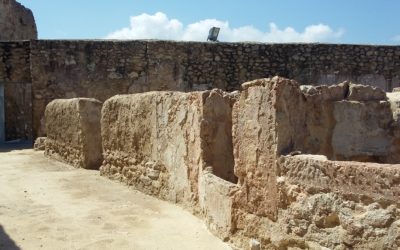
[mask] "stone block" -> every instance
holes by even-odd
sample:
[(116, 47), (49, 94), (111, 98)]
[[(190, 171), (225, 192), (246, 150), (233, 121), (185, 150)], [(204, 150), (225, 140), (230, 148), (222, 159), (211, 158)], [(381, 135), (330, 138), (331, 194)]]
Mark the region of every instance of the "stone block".
[(386, 93), (382, 89), (372, 86), (368, 85), (354, 84), (350, 84), (349, 88), (348, 99), (354, 101), (373, 101), (386, 100)]
[(285, 176), (286, 182), (293, 184), (299, 185), (310, 192), (337, 192), (348, 197), (359, 200), (368, 197), (372, 200), (393, 203), (398, 203), (398, 198), (400, 194), (400, 187), (398, 184), (400, 181), (400, 170), (399, 165), (342, 161), (332, 161), (311, 155), (298, 155), (294, 156), (281, 156), (278, 162), (281, 176)]
[(146, 193), (179, 203), (192, 203), (198, 201), (198, 183), (199, 175), (204, 168), (209, 166), (213, 168), (216, 175), (234, 182), (231, 131), (231, 108), (234, 97), (218, 90), (188, 93), (178, 92), (150, 92), (139, 94), (114, 96), (106, 101), (103, 108), (101, 121), (104, 156), (104, 161), (100, 169), (102, 175), (125, 182)]
[(240, 98), (235, 104), (233, 110), (233, 136), (235, 167), (235, 174), (238, 178), (241, 190), (235, 197), (236, 207), (240, 207), (250, 213), (262, 216), (267, 216), (272, 219), (276, 219), (279, 204), (279, 200), (277, 187), (275, 162), (278, 155), (289, 153), (296, 149), (301, 148), (304, 140), (305, 132), (305, 120), (304, 97), (297, 82), (279, 77), (257, 80), (243, 84)]
[[(219, 216), (227, 213), (222, 208), (221, 203), (232, 197), (231, 228), (242, 247), (254, 238), (265, 249), (309, 248), (314, 249), (330, 249), (351, 247), (355, 249), (383, 249), (387, 246), (397, 246), (399, 212), (398, 205), (400, 174), (399, 165), (359, 162), (364, 161), (387, 162), (395, 139), (392, 134), (393, 116), (390, 103), (380, 96), (373, 94), (360, 94), (356, 101), (348, 99), (349, 84), (316, 87), (308, 86), (300, 87), (296, 82), (283, 78), (273, 78), (257, 80), (244, 84), (240, 98), (235, 104), (233, 110), (233, 138), (235, 165), (234, 170), (239, 179), (238, 186), (233, 189), (233, 193), (224, 193), (224, 198), (220, 198), (207, 208), (213, 211), (220, 211)], [(332, 161), (332, 159), (347, 160), (354, 160), (358, 162), (343, 161)], [(207, 184), (210, 190), (217, 184)], [(220, 220), (218, 225), (228, 225)], [(209, 222), (211, 228), (219, 228)], [(315, 154), (324, 151), (324, 156)], [(397, 109), (395, 101), (392, 106)], [(217, 221), (221, 217), (214, 216)], [(360, 87), (362, 93), (364, 87)]]
[(234, 215), (233, 206), (233, 193), (237, 190), (237, 186), (216, 176), (210, 172), (205, 171), (200, 177), (199, 186), (199, 203), (202, 213), (206, 220), (209, 229), (218, 236), (223, 239), (228, 238), (234, 229), (233, 220)]
[(356, 160), (361, 161), (384, 162), (383, 158), (389, 154), (391, 145), (390, 129), (390, 125), (392, 121), (392, 113), (390, 109), (390, 104), (386, 101), (367, 101), (363, 102), (351, 101), (340, 101), (334, 103), (334, 116), (335, 124), (333, 129), (332, 138), (333, 159), (342, 160)]
[(40, 137), (36, 138), (36, 139), (34, 143), (34, 150), (37, 151), (44, 151), (45, 149), (45, 147), (46, 137)]
[(91, 169), (98, 169), (102, 161), (102, 151), (100, 125), (100, 119), (102, 103), (98, 100), (86, 98), (76, 98), (72, 99), (58, 99), (49, 103), (46, 108), (45, 114), (47, 137), (45, 145), (45, 154), (49, 157), (63, 161), (76, 167)]

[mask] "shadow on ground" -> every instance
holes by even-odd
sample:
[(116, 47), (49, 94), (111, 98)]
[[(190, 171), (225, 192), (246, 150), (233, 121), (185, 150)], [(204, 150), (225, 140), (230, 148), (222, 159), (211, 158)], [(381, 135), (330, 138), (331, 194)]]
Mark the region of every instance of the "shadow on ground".
[(0, 224), (0, 249), (9, 250), (20, 250), (20, 249), (15, 243), (4, 230), (2, 226)]
[(0, 143), (0, 153), (3, 152), (8, 152), (16, 150), (31, 149), (33, 148), (33, 142), (31, 141), (16, 140), (14, 141), (9, 141), (2, 143)]

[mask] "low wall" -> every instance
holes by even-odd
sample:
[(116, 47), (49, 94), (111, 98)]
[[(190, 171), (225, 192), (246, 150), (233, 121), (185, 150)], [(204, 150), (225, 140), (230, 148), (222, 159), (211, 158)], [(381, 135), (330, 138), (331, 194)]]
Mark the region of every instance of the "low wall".
[(45, 155), (58, 160), (63, 161), (77, 167), (92, 169), (98, 169), (102, 161), (102, 151), (100, 129), (100, 116), (102, 103), (94, 99), (82, 98), (75, 98), (66, 100), (58, 99), (53, 101), (47, 105), (45, 114), (46, 120), (47, 137), (45, 141)]
[(213, 169), (214, 173), (227, 180), (234, 181), (231, 133), (231, 106), (233, 97), (221, 91), (214, 90), (210, 91), (188, 93), (176, 92), (151, 92), (139, 94), (115, 96), (107, 100), (104, 104), (101, 121), (104, 161), (100, 169), (101, 174), (124, 182), (146, 193), (175, 202), (186, 204), (193, 204), (198, 202), (198, 189), (199, 175), (205, 167), (209, 166)]
[(392, 156), (397, 152), (393, 142), (397, 137), (392, 135), (394, 130), (393, 121), (393, 112), (389, 101), (384, 92), (377, 88), (345, 82), (336, 86), (302, 86), (301, 88), (305, 98), (304, 105), (305, 128), (302, 132), (305, 137), (305, 141), (301, 147), (294, 148), (291, 150), (299, 150), (305, 153), (326, 155), (329, 159), (336, 160), (345, 160), (368, 161), (386, 163), (396, 162)]
[[(344, 84), (337, 86), (303, 87), (303, 89), (294, 81), (276, 77), (271, 79), (266, 79), (245, 83), (239, 101), (235, 103), (233, 111), (233, 135), (235, 166), (235, 173), (239, 179), (237, 190), (220, 200), (233, 200), (231, 207), (223, 211), (231, 211), (231, 221), (219, 229), (230, 233), (232, 241), (243, 247), (251, 242), (266, 249), (285, 249), (289, 247), (320, 249), (324, 247), (330, 249), (343, 248), (366, 249), (395, 249), (400, 246), (398, 225), (400, 225), (399, 206), (400, 165), (337, 161), (331, 161), (327, 158), (339, 158), (341, 148), (335, 145), (335, 140), (343, 140), (341, 147), (353, 149), (346, 155), (354, 160), (365, 160), (390, 161), (397, 139), (392, 110), (383, 91), (370, 87)], [(335, 133), (344, 123), (346, 128), (355, 128), (349, 133)], [(324, 151), (328, 155), (303, 155), (312, 151)], [(367, 115), (360, 111), (360, 106), (369, 111)], [(383, 141), (387, 147), (377, 147)], [(340, 106), (346, 104), (345, 110)]]
[(308, 155), (300, 155), (296, 156), (281, 156), (278, 162), (279, 175), (285, 176), (285, 180), (292, 184), (299, 185), (310, 193), (329, 192), (337, 192), (350, 199), (357, 201), (362, 201), (368, 197), (372, 201), (383, 204), (387, 203), (392, 204), (396, 204), (400, 195), (400, 165), (379, 164), (355, 162), (337, 161), (330, 161), (323, 157)]
[[(101, 175), (123, 182), (145, 193), (184, 205), (191, 211), (203, 217), (211, 231), (222, 239), (239, 248), (248, 249), (286, 249), (290, 248), (313, 249), (395, 249), (400, 247), (400, 202), (400, 163), (394, 165), (360, 161), (398, 162), (398, 131), (399, 97), (395, 92), (387, 95), (377, 88), (346, 83), (333, 86), (300, 86), (296, 81), (277, 77), (243, 83), (241, 92), (226, 93), (220, 90), (193, 92), (150, 92), (128, 95), (117, 95), (104, 102), (101, 114), (101, 135), (104, 160), (100, 169)], [(45, 141), (46, 152), (75, 164), (82, 162), (82, 138), (93, 138), (100, 130), (74, 127), (84, 115), (78, 107), (81, 100), (93, 104), (88, 99), (54, 100), (46, 108), (49, 137)], [(347, 141), (336, 131), (344, 124), (356, 131), (346, 135)], [(353, 149), (346, 155), (341, 155), (341, 147)], [(356, 161), (335, 161), (331, 159), (347, 157)], [(338, 137), (343, 143), (340, 147), (334, 144)], [(375, 147), (382, 142), (388, 143), (388, 147)], [(94, 102), (97, 111), (100, 102)]]

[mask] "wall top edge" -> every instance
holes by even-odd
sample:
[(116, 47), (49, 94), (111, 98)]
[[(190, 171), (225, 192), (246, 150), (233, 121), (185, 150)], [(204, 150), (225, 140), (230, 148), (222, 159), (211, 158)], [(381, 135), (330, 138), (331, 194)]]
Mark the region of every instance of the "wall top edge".
[(220, 42), (182, 41), (168, 40), (146, 39), (123, 40), (107, 39), (38, 39), (36, 40), (14, 40), (0, 41), (0, 44), (5, 43), (19, 43), (23, 42), (42, 43), (100, 43), (117, 43), (157, 43), (191, 45), (199, 44), (200, 45), (218, 46), (221, 45), (230, 45), (237, 46), (244, 45), (277, 46), (311, 46), (344, 47), (349, 47), (353, 46), (358, 47), (375, 47), (396, 48), (400, 47), (400, 45), (390, 45), (368, 44), (353, 44), (331, 43), (272, 43), (250, 42)]

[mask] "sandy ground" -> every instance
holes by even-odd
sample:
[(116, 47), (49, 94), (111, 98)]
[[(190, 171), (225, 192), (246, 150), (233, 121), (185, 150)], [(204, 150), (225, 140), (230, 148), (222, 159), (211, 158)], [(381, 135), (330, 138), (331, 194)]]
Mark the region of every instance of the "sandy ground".
[(99, 175), (97, 171), (82, 170), (45, 158), (42, 152), (35, 152), (29, 149), (0, 152), (0, 249), (116, 249), (214, 249), (231, 249), (210, 233), (206, 228), (203, 222), (179, 207), (132, 190), (121, 184), (113, 182)]

